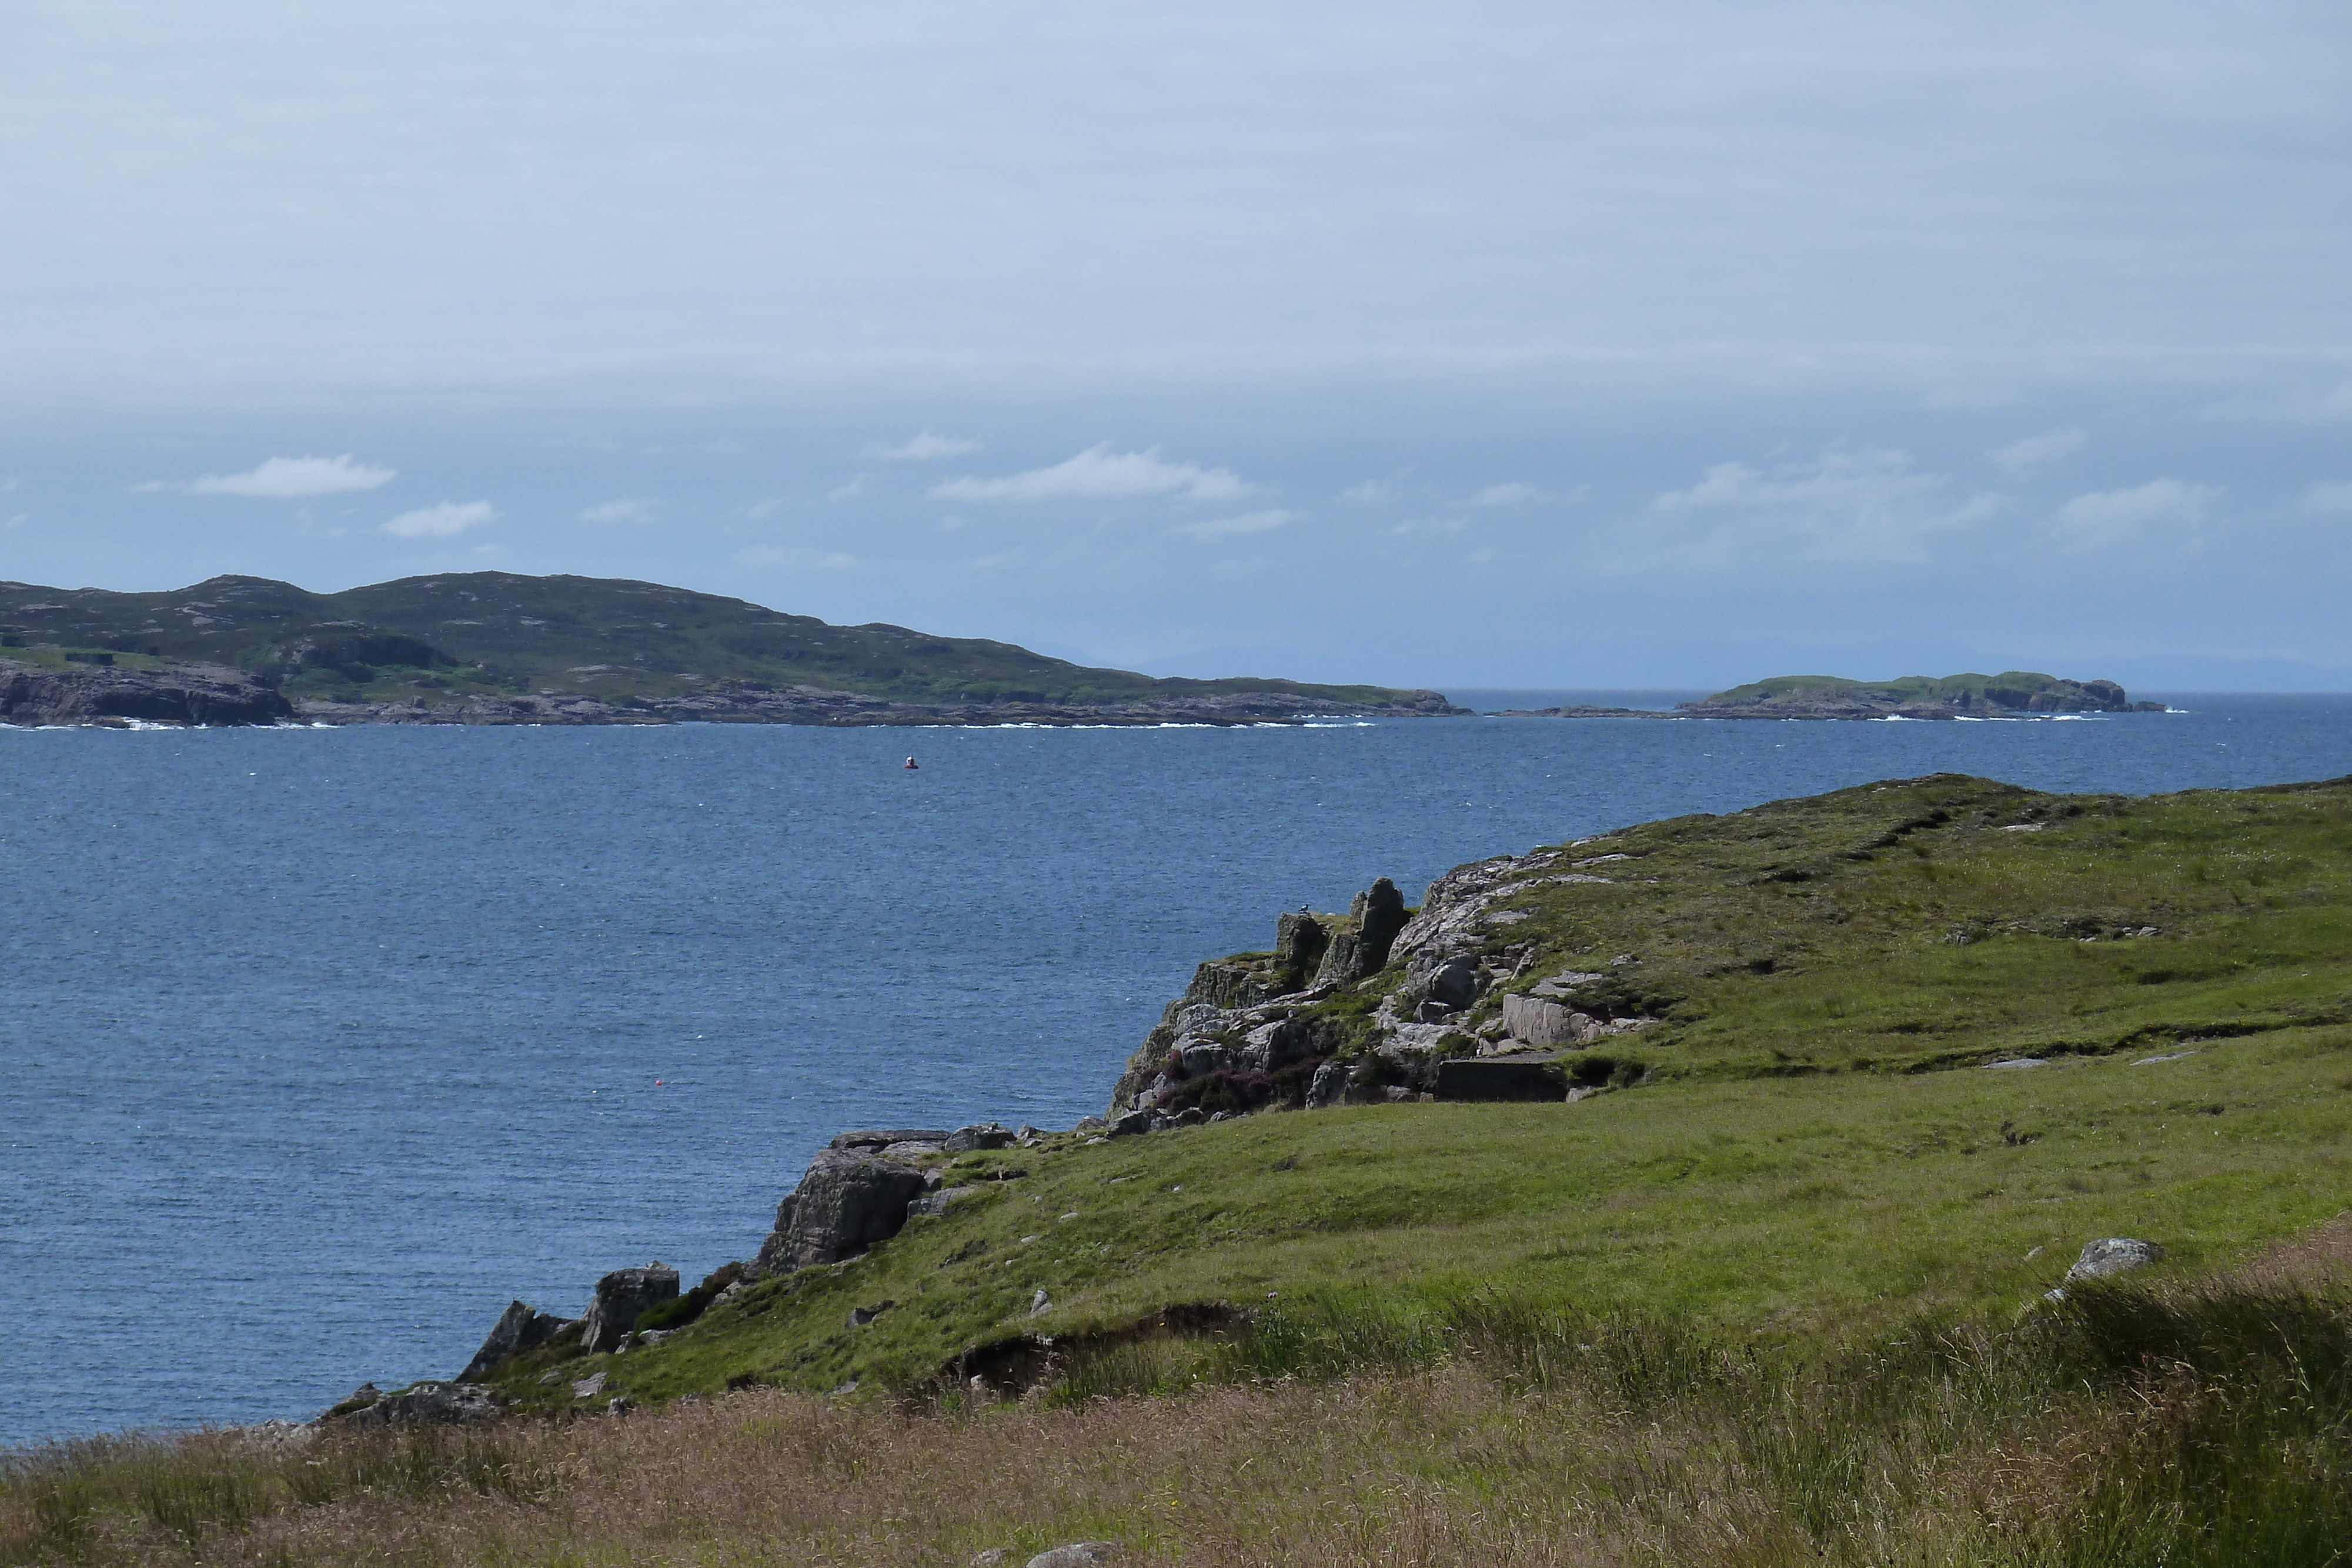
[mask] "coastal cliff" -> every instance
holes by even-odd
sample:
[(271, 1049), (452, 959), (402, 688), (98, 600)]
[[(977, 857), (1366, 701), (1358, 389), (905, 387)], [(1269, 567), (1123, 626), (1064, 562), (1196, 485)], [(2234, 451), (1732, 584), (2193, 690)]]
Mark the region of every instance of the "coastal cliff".
[[(2242, 1147), (2182, 1137), (2145, 1086), (2180, 1081), (2262, 1116), (2303, 1104), (2298, 1053), (2352, 1049), (2352, 977), (2338, 939), (2352, 856), (2352, 781), (2147, 799), (2060, 796), (1941, 774), (1638, 826), (1454, 868), (1412, 905), (1383, 878), (1341, 912), (1279, 915), (1271, 948), (1204, 962), (1111, 1084), (1106, 1112), (1062, 1131), (989, 1123), (844, 1132), (784, 1188), (766, 1237), (690, 1290), (665, 1265), (611, 1270), (576, 1318), (511, 1305), (466, 1371), (497, 1407), (575, 1411), (756, 1385), (1032, 1392), (1148, 1333), (1223, 1343), (1296, 1291), (1471, 1276), (1581, 1301), (1739, 1300), (1760, 1267), (1789, 1311), (1868, 1315), (1920, 1297), (1854, 1209), (1853, 1234), (1779, 1229), (1770, 1206), (1723, 1230), (1752, 1162), (1786, 1166), (1784, 1141), (1824, 1139), (1841, 1191), (1883, 1190), (1953, 1259), (1982, 1253), (1989, 1225), (2032, 1228), (2116, 1126), (2179, 1164), (2134, 1194), (2178, 1193), (2189, 1208), (2126, 1208), (2041, 1270), (2019, 1245), (1935, 1278), (1934, 1301), (1983, 1305), (2061, 1286), (2066, 1260), (2094, 1240), (2143, 1263), (2196, 1247), (2193, 1185), (2274, 1157), (2308, 1170), (2295, 1139)], [(2332, 1186), (2281, 1210), (2242, 1209), (2222, 1229), (2257, 1238), (2341, 1207)], [(2002, 1202), (1893, 1195), (1981, 1191), (1988, 1147), (2011, 1166)], [(2032, 1080), (2077, 1109), (2030, 1111), (2001, 1086)], [(1658, 1162), (1716, 1175), (1648, 1186)], [(1724, 1153), (1721, 1165), (1689, 1165), (1695, 1132)], [(1626, 1225), (1642, 1236), (1643, 1269), (1624, 1271)], [(1566, 1278), (1539, 1259), (1562, 1247), (1579, 1260)], [(486, 1406), (471, 1394), (444, 1403), (450, 1420)], [(2273, 866), (2258, 885), (2231, 867)]]

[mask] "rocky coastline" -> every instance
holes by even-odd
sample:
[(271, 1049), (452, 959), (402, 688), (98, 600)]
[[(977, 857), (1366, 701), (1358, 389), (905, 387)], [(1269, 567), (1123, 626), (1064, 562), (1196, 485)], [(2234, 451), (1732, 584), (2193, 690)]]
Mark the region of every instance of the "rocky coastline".
[[(780, 1200), (771, 1229), (750, 1258), (727, 1264), (688, 1291), (677, 1269), (658, 1262), (605, 1272), (580, 1316), (567, 1318), (514, 1300), (457, 1376), (387, 1393), (369, 1383), (307, 1425), (280, 1424), (284, 1437), (326, 1423), (478, 1422), (507, 1407), (492, 1383), (519, 1357), (556, 1355), (574, 1408), (626, 1411), (584, 1359), (656, 1345), (762, 1281), (839, 1267), (976, 1192), (948, 1176), (958, 1156), (979, 1151), (1022, 1151), (1041, 1159), (1075, 1146), (1173, 1132), (1243, 1115), (1377, 1103), (1548, 1100), (1571, 1103), (1640, 1081), (1640, 1062), (1589, 1049), (1654, 1024), (1642, 988), (1619, 972), (1547, 975), (1524, 993), (1501, 989), (1528, 973), (1535, 949), (1509, 940), (1511, 896), (1549, 886), (1611, 881), (1582, 867), (1625, 858), (1607, 853), (1569, 861), (1574, 847), (1465, 864), (1435, 881), (1416, 909), (1385, 876), (1356, 896), (1347, 913), (1289, 912), (1277, 917), (1274, 950), (1203, 962), (1112, 1084), (1106, 1111), (1061, 1132), (982, 1121), (955, 1128), (856, 1129), (836, 1134)], [(1354, 1017), (1322, 1004), (1368, 990), (1375, 977), (1391, 988)], [(1025, 1167), (997, 1166), (991, 1180), (1021, 1180)], [(897, 1304), (860, 1309), (874, 1317)]]
[(168, 664), (151, 669), (80, 663), (62, 671), (0, 658), (0, 723), (23, 727), (166, 725), (185, 727), (362, 725), (565, 726), (733, 723), (840, 727), (1254, 725), (1302, 723), (1316, 718), (1446, 716), (1466, 714), (1436, 692), (1414, 692), (1401, 702), (1372, 706), (1318, 702), (1306, 711), (1297, 695), (1278, 691), (1220, 693), (1093, 704), (1013, 701), (920, 704), (823, 687), (736, 685), (678, 695), (612, 698), (550, 689), (525, 695), (473, 695), (440, 700), (425, 695), (394, 701), (288, 695), (266, 677), (217, 664)]

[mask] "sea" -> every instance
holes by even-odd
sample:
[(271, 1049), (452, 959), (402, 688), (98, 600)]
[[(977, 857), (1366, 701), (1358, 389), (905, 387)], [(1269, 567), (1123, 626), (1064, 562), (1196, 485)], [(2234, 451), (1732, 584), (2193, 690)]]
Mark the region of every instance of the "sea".
[[(511, 1298), (573, 1315), (604, 1270), (659, 1260), (698, 1276), (755, 1250), (811, 1155), (845, 1127), (1071, 1124), (1102, 1108), (1120, 1066), (1202, 958), (1270, 945), (1280, 910), (1338, 907), (1381, 874), (1412, 897), (1452, 865), (1649, 820), (1949, 769), (2055, 790), (2144, 793), (2352, 775), (2352, 696), (2174, 695), (2174, 712), (1980, 723), (1431, 718), (1236, 727), (0, 729), (0, 1445), (310, 1416), (354, 1388), (455, 1374)], [(1570, 702), (1664, 707), (1685, 693), (1454, 692), (1480, 709)]]

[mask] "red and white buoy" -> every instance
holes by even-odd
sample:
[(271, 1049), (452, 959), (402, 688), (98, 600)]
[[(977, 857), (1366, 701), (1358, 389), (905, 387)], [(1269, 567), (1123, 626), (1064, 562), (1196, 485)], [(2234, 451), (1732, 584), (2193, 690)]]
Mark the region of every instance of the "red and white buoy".
[(907, 758), (903, 765), (905, 769), (916, 769), (919, 766), (915, 758), (910, 756)]

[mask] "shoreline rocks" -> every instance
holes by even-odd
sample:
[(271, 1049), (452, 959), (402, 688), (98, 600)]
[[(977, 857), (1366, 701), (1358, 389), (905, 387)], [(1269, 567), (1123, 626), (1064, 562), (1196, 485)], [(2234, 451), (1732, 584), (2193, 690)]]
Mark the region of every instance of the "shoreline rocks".
[(286, 722), (294, 716), (294, 706), (273, 687), (239, 670), (211, 664), (176, 664), (154, 671), (93, 665), (60, 671), (0, 659), (0, 723), (26, 726), (162, 724), (207, 727), (267, 726)]

